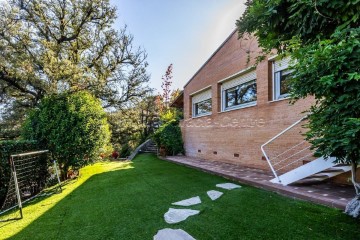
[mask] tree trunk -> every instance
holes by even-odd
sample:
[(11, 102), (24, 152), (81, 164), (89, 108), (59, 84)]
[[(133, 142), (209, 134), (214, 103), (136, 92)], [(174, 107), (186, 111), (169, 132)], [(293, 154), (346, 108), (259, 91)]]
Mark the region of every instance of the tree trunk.
[(352, 167), (351, 171), (352, 175), (352, 182), (355, 188), (356, 194), (355, 198), (352, 199), (347, 205), (345, 211), (345, 213), (355, 218), (359, 218), (360, 216), (360, 185), (356, 180), (357, 162), (354, 161), (353, 160), (351, 165)]

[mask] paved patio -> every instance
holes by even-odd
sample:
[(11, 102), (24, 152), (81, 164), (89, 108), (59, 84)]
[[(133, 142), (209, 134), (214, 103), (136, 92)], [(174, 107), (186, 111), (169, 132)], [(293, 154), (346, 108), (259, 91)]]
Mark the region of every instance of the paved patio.
[(346, 205), (355, 195), (355, 189), (350, 185), (340, 185), (325, 181), (320, 183), (291, 185), (289, 186), (283, 186), (279, 184), (274, 184), (269, 181), (270, 179), (274, 178), (272, 172), (228, 163), (207, 160), (182, 156), (168, 156), (165, 160), (194, 168), (240, 182), (246, 184), (276, 192), (286, 196), (309, 201), (345, 210)]

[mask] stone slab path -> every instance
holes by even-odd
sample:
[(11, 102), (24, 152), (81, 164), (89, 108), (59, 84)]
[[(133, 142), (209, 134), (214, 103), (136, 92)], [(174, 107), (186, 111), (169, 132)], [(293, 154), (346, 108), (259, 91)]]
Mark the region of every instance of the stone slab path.
[(164, 218), (167, 223), (172, 224), (180, 222), (186, 220), (188, 217), (199, 214), (201, 212), (197, 210), (187, 209), (179, 209), (169, 208), (169, 210), (164, 214)]
[(191, 198), (180, 201), (173, 203), (172, 204), (172, 205), (185, 206), (191, 206), (196, 205), (201, 203), (201, 200), (199, 196), (198, 196)]
[(209, 190), (211, 191), (207, 191), (207, 195), (211, 198), (210, 199), (214, 201), (215, 200), (221, 197), (223, 194), (222, 192), (214, 190)]
[(274, 178), (270, 171), (252, 168), (234, 164), (188, 157), (184, 156), (168, 156), (165, 160), (197, 169), (243, 183), (257, 187), (280, 193), (280, 194), (295, 198), (301, 199), (337, 208), (344, 210), (348, 202), (356, 195), (353, 187), (349, 185), (341, 185), (328, 182), (317, 183), (315, 184), (283, 186), (279, 184), (275, 184), (268, 181)]
[(216, 184), (216, 187), (228, 190), (237, 189), (235, 188), (239, 188), (242, 187), (236, 184), (230, 183), (223, 183), (221, 184)]
[(176, 229), (164, 228), (166, 229), (159, 230), (157, 234), (152, 238), (155, 240), (194, 240), (196, 239), (183, 230), (181, 229)]

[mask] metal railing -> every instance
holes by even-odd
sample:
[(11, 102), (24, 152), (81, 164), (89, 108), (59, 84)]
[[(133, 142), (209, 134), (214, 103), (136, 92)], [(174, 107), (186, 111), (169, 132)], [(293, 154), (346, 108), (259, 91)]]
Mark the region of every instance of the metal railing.
[(269, 140), (261, 146), (261, 150), (273, 173), (280, 183), (281, 182), (280, 175), (284, 173), (292, 170), (302, 165), (306, 162), (311, 161), (315, 159), (314, 152), (311, 148), (311, 144), (305, 140), (304, 133), (306, 130), (303, 126), (306, 121), (307, 121), (307, 117), (305, 116), (294, 123)]

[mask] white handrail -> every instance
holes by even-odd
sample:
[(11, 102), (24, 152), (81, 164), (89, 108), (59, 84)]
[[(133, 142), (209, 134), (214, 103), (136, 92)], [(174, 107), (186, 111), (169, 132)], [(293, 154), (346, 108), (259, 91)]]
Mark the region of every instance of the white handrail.
[(306, 117), (303, 117), (288, 127), (272, 138), (262, 145), (261, 146), (261, 150), (271, 169), (275, 177), (275, 179), (276, 177), (281, 184), (281, 180), (277, 174), (269, 158), (264, 149), (264, 147), (276, 139), (280, 136), (282, 135), (304, 120), (307, 119), (308, 116), (304, 116)]

